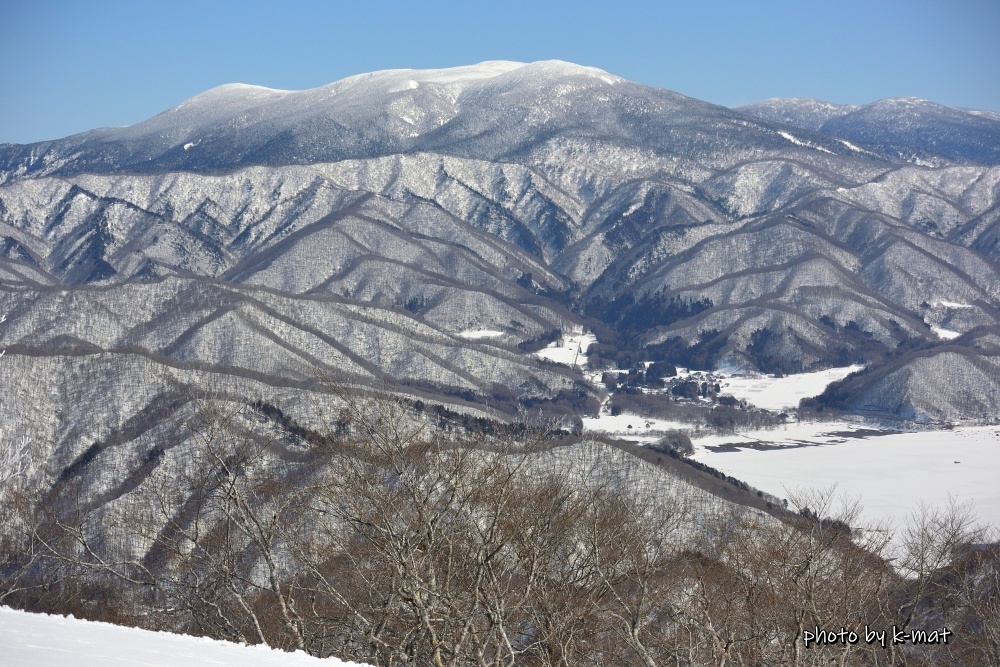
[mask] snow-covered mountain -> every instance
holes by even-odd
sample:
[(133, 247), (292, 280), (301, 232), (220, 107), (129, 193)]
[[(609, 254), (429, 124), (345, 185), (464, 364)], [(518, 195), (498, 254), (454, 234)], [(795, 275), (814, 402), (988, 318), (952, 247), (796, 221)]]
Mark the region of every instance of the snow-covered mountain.
[[(95, 172), (217, 171), (252, 165), (311, 164), (405, 153), (432, 152), (489, 160), (519, 161), (534, 152), (548, 153), (558, 143), (571, 141), (632, 146), (688, 158), (699, 164), (730, 165), (761, 144), (778, 149), (785, 142), (771, 130), (750, 121), (743, 114), (664, 90), (629, 82), (597, 69), (555, 61), (532, 63), (490, 62), (447, 70), (396, 70), (356, 76), (308, 91), (280, 91), (239, 84), (222, 86), (198, 95), (151, 119), (129, 127), (99, 129), (55, 141), (0, 147), (0, 182), (38, 175)], [(851, 153), (840, 144), (816, 140), (830, 151)]]
[[(22, 414), (12, 426), (45, 438), (67, 463), (96, 441), (138, 438), (128, 425), (147, 420), (173, 391), (210, 382), (214, 390), (259, 399), (272, 390), (293, 413), (321, 377), (403, 387), (467, 407), (470, 400), (510, 411), (518, 399), (579, 400), (596, 392), (575, 369), (540, 362), (522, 349), (556, 329), (596, 329), (607, 359), (617, 352), (706, 366), (732, 364), (789, 372), (857, 362), (902, 364), (911, 381), (884, 384), (885, 400), (849, 403), (853, 408), (900, 414), (918, 384), (936, 382), (937, 409), (918, 411), (917, 417), (979, 418), (983, 406), (966, 409), (961, 386), (934, 378), (930, 368), (901, 353), (965, 345), (935, 332), (996, 332), (1000, 322), (1000, 168), (994, 165), (996, 115), (903, 100), (849, 108), (813, 101), (775, 101), (733, 111), (569, 63), (488, 63), (446, 70), (397, 70), (356, 76), (309, 91), (279, 91), (239, 84), (212, 89), (134, 127), (100, 129), (55, 141), (0, 149), (0, 327), (4, 387), (45, 418)], [(979, 364), (990, 351), (969, 342), (955, 363)], [(96, 376), (115, 401), (87, 394)], [(500, 334), (486, 338), (461, 335), (486, 329)]]
[(841, 105), (811, 98), (771, 98), (766, 100), (737, 108), (737, 110), (759, 119), (780, 123), (817, 132), (821, 131), (824, 124), (831, 120), (848, 114), (859, 109), (861, 105)]
[[(316, 532), (329, 509), (318, 496), (339, 474), (380, 459), (357, 446), (379, 438), (373, 419), (419, 457), (416, 433), (433, 433), (447, 461), (465, 434), (474, 460), (500, 459), (528, 429), (501, 427), (503, 420), (572, 427), (599, 410), (606, 386), (676, 364), (690, 369), (749, 368), (785, 373), (865, 365), (811, 401), (812, 408), (922, 421), (996, 419), (1000, 399), (1000, 117), (912, 100), (886, 100), (862, 107), (779, 99), (734, 111), (567, 62), (493, 62), (446, 70), (376, 72), (305, 91), (279, 91), (239, 84), (212, 89), (142, 123), (33, 144), (0, 146), (0, 384), (5, 398), (2, 433), (30, 455), (18, 472), (20, 503), (0, 502), (10, 534), (41, 521), (0, 575), (45, 577), (32, 560), (35, 541), (58, 539), (85, 588), (50, 592), (94, 611), (123, 570), (158, 574), (194, 562), (191, 572), (153, 579), (184, 590), (150, 590), (148, 600), (199, 600), (165, 626), (245, 638), (229, 621), (252, 597), (279, 606), (317, 583), (292, 571), (279, 583), (274, 567), (353, 557), (342, 534)], [(571, 437), (527, 450), (517, 465), (533, 476), (625, 488), (689, 508), (675, 530), (687, 538), (727, 529), (749, 507), (779, 514), (772, 498), (676, 461), (667, 440), (648, 450)], [(746, 408), (705, 375), (688, 372), (686, 394), (616, 393), (697, 427), (730, 428), (737, 417), (773, 426), (780, 417)], [(253, 501), (227, 496), (233, 507), (288, 508), (253, 516), (291, 524), (283, 539), (261, 534), (210, 566), (230, 583), (202, 587), (199, 545), (229, 544), (217, 501), (239, 476)], [(586, 359), (596, 368), (632, 369), (601, 381), (558, 359)], [(257, 628), (255, 636), (293, 637), (284, 628)], [(568, 354), (532, 354), (552, 341)], [(407, 464), (373, 484), (392, 486)], [(370, 602), (381, 609), (385, 596), (372, 588)], [(320, 515), (297, 512), (312, 501)], [(399, 507), (386, 495), (387, 518)]]
[(754, 118), (787, 124), (796, 127), (839, 137), (860, 144), (875, 147), (888, 154), (925, 166), (940, 166), (949, 161), (988, 165), (1000, 165), (1000, 114), (994, 112), (955, 108), (912, 97), (883, 99), (866, 105), (838, 105), (812, 99), (771, 99), (737, 109)]

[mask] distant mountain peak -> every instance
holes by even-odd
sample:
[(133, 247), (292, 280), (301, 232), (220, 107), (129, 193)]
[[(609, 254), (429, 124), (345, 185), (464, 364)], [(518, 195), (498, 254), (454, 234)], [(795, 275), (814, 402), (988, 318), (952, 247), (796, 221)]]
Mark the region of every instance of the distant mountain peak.
[(850, 113), (860, 108), (856, 105), (847, 105), (837, 104), (813, 98), (770, 98), (766, 100), (737, 108), (736, 111), (772, 122), (777, 122), (812, 131), (820, 131), (823, 125), (830, 120)]
[(240, 83), (229, 83), (214, 87), (185, 100), (159, 115), (174, 114), (193, 107), (207, 107), (230, 103), (237, 100), (244, 102), (266, 102), (289, 94), (295, 91), (275, 89), (256, 85)]
[(913, 96), (905, 96), (901, 97), (884, 98), (860, 107), (862, 109), (893, 109), (897, 110), (918, 108), (931, 110), (936, 109), (954, 109), (956, 108), (940, 104), (921, 98)]
[(920, 165), (942, 164), (941, 160), (991, 165), (1000, 163), (1000, 114), (959, 108), (940, 104), (913, 95), (881, 99), (865, 105), (839, 105), (807, 98), (774, 98), (737, 108), (738, 112), (763, 120), (830, 135), (867, 145), (889, 155)]

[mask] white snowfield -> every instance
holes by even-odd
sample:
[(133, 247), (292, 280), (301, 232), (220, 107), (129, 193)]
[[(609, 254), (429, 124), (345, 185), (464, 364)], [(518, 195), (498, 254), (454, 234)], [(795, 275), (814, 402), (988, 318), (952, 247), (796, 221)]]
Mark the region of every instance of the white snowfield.
[(816, 372), (796, 374), (778, 378), (767, 376), (733, 376), (720, 381), (721, 394), (728, 394), (758, 407), (770, 410), (778, 410), (797, 407), (801, 399), (820, 395), (829, 384), (861, 369), (860, 364), (846, 367), (834, 368)]
[(693, 426), (689, 423), (640, 416), (635, 414), (625, 413), (614, 416), (602, 411), (600, 418), (586, 417), (582, 418), (584, 432), (598, 432), (618, 435), (627, 439), (643, 441), (654, 441), (660, 438), (663, 432), (673, 430), (689, 431)]
[(322, 660), (300, 652), (290, 653), (259, 646), (248, 646), (203, 638), (160, 632), (155, 632), (46, 614), (33, 614), (0, 606), (0, 664), (9, 667), (200, 667), (223, 666), (258, 667), (363, 667), (357, 663), (347, 663), (333, 658)]
[(495, 330), (485, 330), (481, 329), (479, 330), (468, 330), (460, 332), (456, 335), (463, 338), (472, 340), (501, 337), (505, 335), (503, 331)]
[[(776, 411), (796, 407), (802, 398), (817, 396), (832, 382), (843, 378), (862, 367), (857, 365), (777, 378), (765, 375), (745, 376), (728, 374), (720, 372), (708, 373), (678, 367), (678, 377), (700, 381), (719, 382), (722, 395), (728, 394), (761, 408)], [(640, 416), (626, 412), (613, 417), (603, 408), (598, 418), (583, 417), (583, 431), (613, 434), (636, 442), (656, 442), (664, 431), (675, 430), (690, 432), (693, 425), (689, 423)], [(556, 343), (537, 354), (548, 352), (550, 357), (568, 364), (573, 360), (562, 361), (572, 353), (574, 338), (569, 337), (569, 345)], [(591, 373), (588, 378), (595, 383), (600, 381), (600, 373)], [(753, 436), (748, 436), (747, 442), (757, 441)], [(731, 440), (735, 436), (725, 436)]]
[(573, 332), (552, 343), (547, 347), (535, 353), (535, 356), (555, 362), (571, 366), (585, 367), (587, 362), (586, 353), (592, 343), (597, 342), (596, 336), (591, 333)]
[(946, 340), (950, 340), (958, 337), (962, 334), (960, 332), (939, 327), (932, 326), (931, 329), (939, 338)]
[[(963, 427), (950, 430), (872, 435), (858, 430), (862, 427), (843, 422), (793, 424), (784, 429), (750, 432), (729, 436), (712, 436), (695, 439), (694, 458), (779, 498), (788, 498), (788, 492), (803, 489), (823, 490), (835, 485), (841, 497), (860, 499), (867, 520), (888, 520), (899, 528), (920, 502), (943, 507), (953, 498), (961, 503), (972, 501), (975, 512), (983, 523), (1000, 529), (1000, 486), (997, 482), (997, 472), (1000, 468), (1000, 426)], [(742, 447), (737, 451), (717, 451), (709, 448), (729, 443)], [(751, 449), (755, 446), (778, 445), (770, 450)]]

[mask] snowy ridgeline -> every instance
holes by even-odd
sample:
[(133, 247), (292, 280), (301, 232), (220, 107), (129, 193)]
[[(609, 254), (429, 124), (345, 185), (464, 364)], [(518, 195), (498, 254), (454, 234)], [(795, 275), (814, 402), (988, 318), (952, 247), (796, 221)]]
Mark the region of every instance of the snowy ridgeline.
[(332, 658), (322, 660), (300, 652), (288, 653), (261, 646), (248, 646), (204, 638), (150, 631), (45, 614), (32, 614), (0, 606), (0, 662), (7, 667), (164, 667), (198, 667), (216, 665), (239, 665), (243, 667), (353, 667), (361, 667), (356, 663), (348, 663)]
[[(656, 499), (669, 499), (669, 505), (681, 513), (675, 536), (679, 542), (704, 539), (730, 520), (747, 512), (756, 512), (742, 506), (733, 504), (687, 482), (679, 477), (610, 445), (594, 441), (585, 441), (568, 447), (558, 447), (541, 454), (528, 464), (539, 475), (555, 474), (561, 477), (574, 480), (585, 487), (605, 486), (611, 489), (625, 489), (650, 507), (656, 506)], [(761, 516), (762, 521), (770, 521), (769, 517)]]

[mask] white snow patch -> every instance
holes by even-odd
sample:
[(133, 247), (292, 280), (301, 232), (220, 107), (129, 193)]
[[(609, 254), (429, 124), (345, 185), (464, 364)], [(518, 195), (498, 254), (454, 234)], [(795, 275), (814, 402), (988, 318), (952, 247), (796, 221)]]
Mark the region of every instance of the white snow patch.
[(834, 368), (816, 372), (791, 375), (779, 378), (771, 376), (733, 376), (720, 381), (722, 395), (728, 394), (758, 407), (770, 410), (779, 410), (798, 406), (800, 400), (821, 394), (828, 385), (862, 368), (859, 364), (846, 367)]
[[(740, 436), (714, 436), (695, 440), (694, 458), (775, 496), (787, 498), (787, 491), (802, 488), (825, 489), (835, 484), (843, 497), (860, 499), (866, 519), (878, 521), (889, 520), (899, 527), (920, 501), (944, 507), (952, 496), (959, 502), (972, 501), (980, 521), (1000, 528), (1000, 486), (996, 481), (996, 472), (1000, 467), (1000, 426), (970, 427), (928, 432), (904, 433), (857, 438), (832, 435), (833, 431), (858, 430), (857, 426), (846, 423), (807, 423), (776, 431), (747, 433)], [(748, 444), (751, 439), (787, 446), (764, 451), (750, 449), (722, 452), (708, 450), (708, 446), (727, 442)]]
[(846, 140), (840, 139), (841, 143), (851, 150), (858, 152), (866, 153), (869, 151), (866, 151), (852, 143)]
[(591, 333), (576, 332), (566, 335), (543, 349), (534, 353), (537, 357), (571, 366), (577, 366), (582, 367), (586, 366), (587, 360), (586, 352), (591, 344), (597, 342), (596, 336)]
[(643, 417), (633, 414), (624, 413), (614, 416), (603, 412), (598, 418), (587, 417), (582, 418), (584, 432), (600, 432), (627, 436), (640, 435), (648, 435), (671, 430), (687, 430), (691, 428), (691, 424), (680, 422), (654, 418)]
[(416, 81), (412, 79), (407, 79), (400, 82), (387, 91), (391, 93), (401, 92), (409, 90), (414, 90), (419, 88), (420, 84)]
[(803, 141), (788, 133), (783, 131), (779, 131), (778, 134), (793, 144), (832, 154), (833, 152), (821, 146), (816, 145), (810, 142)]
[(363, 667), (355, 663), (348, 663), (333, 659), (322, 660), (300, 652), (290, 653), (259, 646), (249, 646), (190, 636), (150, 631), (45, 614), (32, 614), (0, 606), (0, 654), (5, 667), (63, 667), (70, 664), (76, 667), (191, 667), (197, 665), (239, 665), (243, 667), (322, 667)]
[(779, 131), (778, 134), (787, 140), (797, 145), (803, 146), (807, 146), (807, 144), (798, 139), (792, 135), (788, 133), (783, 131)]
[(457, 333), (457, 335), (462, 338), (476, 340), (474, 339), (493, 338), (500, 337), (505, 335), (504, 332), (496, 330), (468, 330)]
[(932, 332), (936, 334), (940, 338), (945, 340), (949, 340), (954, 339), (960, 336), (961, 332), (956, 331), (942, 328), (941, 327), (931, 326)]
[(184, 144), (183, 149), (184, 151), (188, 151), (192, 148), (197, 146), (199, 142), (191, 142)]
[(967, 304), (960, 303), (941, 300), (933, 303), (932, 305), (937, 306), (941, 306), (946, 308), (959, 309), (963, 309), (974, 308), (974, 306)]

